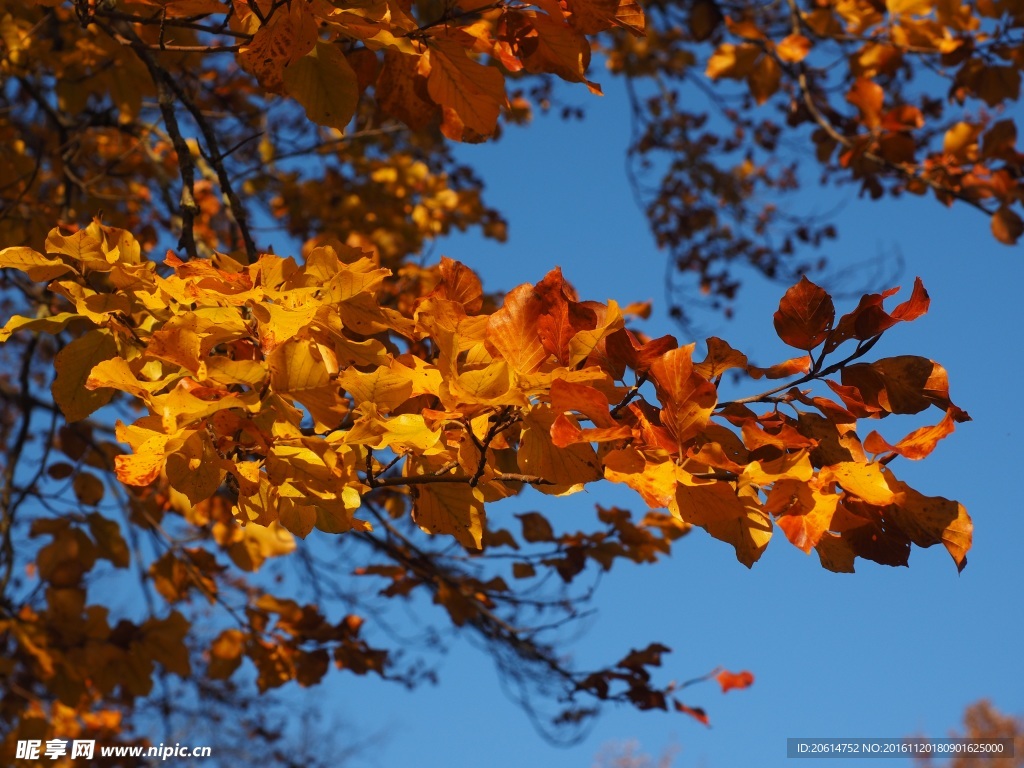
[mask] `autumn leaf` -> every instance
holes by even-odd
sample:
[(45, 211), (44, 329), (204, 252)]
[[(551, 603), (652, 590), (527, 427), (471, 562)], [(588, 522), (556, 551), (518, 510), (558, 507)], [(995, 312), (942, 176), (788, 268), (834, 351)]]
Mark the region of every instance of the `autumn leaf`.
[(801, 34), (790, 34), (778, 43), (776, 47), (779, 56), (783, 61), (791, 63), (798, 63), (806, 58), (812, 47), (812, 43), (808, 38)]
[(358, 98), (357, 76), (338, 46), (331, 43), (317, 42), (311, 52), (288, 66), (283, 73), (284, 88), (303, 108), (308, 118), (315, 123), (343, 131), (349, 123), (355, 111)]
[(991, 224), (992, 233), (998, 241), (1008, 245), (1014, 245), (1024, 233), (1024, 222), (1019, 215), (1004, 204), (992, 215)]
[(690, 707), (677, 700), (673, 699), (673, 708), (678, 712), (689, 715), (704, 725), (710, 727), (710, 721), (704, 709), (699, 707)]
[(543, 303), (531, 284), (523, 284), (507, 294), (502, 308), (490, 316), (487, 322), (487, 341), (515, 372), (526, 374), (537, 372), (548, 355), (539, 336), (538, 321)]
[(772, 523), (753, 496), (740, 496), (730, 487), (720, 484), (694, 485), (677, 483), (675, 496), (670, 503), (670, 511), (682, 521), (704, 528), (710, 535), (733, 546), (738, 560), (749, 568), (760, 558), (772, 535)]
[[(438, 104), (453, 111), (463, 126), (486, 137), (494, 132), (500, 110), (506, 101), (504, 78), (498, 70), (477, 63), (458, 45), (442, 40), (434, 40), (429, 50), (430, 72), (427, 81), (427, 88), (431, 98)], [(463, 140), (462, 132), (447, 119), (444, 124), (447, 137), (455, 140)]]
[(865, 78), (858, 78), (846, 95), (846, 100), (858, 109), (861, 121), (869, 128), (874, 128), (880, 126), (882, 109), (884, 101), (884, 91), (878, 84)]
[(786, 292), (774, 317), (775, 328), (780, 338), (790, 346), (809, 351), (821, 344), (827, 337), (835, 318), (835, 310), (831, 297), (822, 289), (809, 281), (806, 277), (802, 277), (800, 282)]
[(747, 356), (734, 349), (725, 341), (717, 337), (711, 337), (706, 340), (708, 351), (704, 361), (693, 366), (694, 371), (705, 379), (712, 380), (723, 374), (725, 371), (736, 368), (747, 368)]
[(54, 362), (56, 373), (51, 389), (55, 402), (69, 422), (79, 421), (111, 401), (116, 390), (110, 388), (88, 388), (86, 384), (95, 365), (118, 356), (117, 344), (109, 333), (95, 329), (75, 339), (58, 353)]
[(721, 687), (723, 693), (733, 689), (741, 689), (746, 688), (752, 685), (754, 681), (754, 677), (752, 673), (748, 671), (742, 671), (738, 673), (733, 673), (726, 670), (723, 670), (714, 677)]
[(73, 271), (73, 267), (58, 258), (49, 258), (29, 248), (21, 246), (0, 249), (0, 268), (12, 268), (24, 272), (32, 281), (47, 281)]
[(481, 550), (484, 518), (483, 496), (479, 488), (472, 488), (465, 484), (438, 484), (418, 486), (414, 493), (413, 519), (425, 531), (432, 534), (446, 534), (452, 536), (468, 550)]

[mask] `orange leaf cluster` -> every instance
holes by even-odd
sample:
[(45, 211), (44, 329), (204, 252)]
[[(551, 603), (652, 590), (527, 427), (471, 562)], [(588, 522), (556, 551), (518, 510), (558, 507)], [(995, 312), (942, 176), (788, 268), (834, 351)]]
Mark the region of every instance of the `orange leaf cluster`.
[[(538, 283), (512, 289), (499, 309), (487, 310), (479, 280), (466, 266), (444, 258), (418, 299), (403, 312), (384, 304), (390, 272), (356, 249), (315, 248), (302, 263), (268, 254), (249, 266), (167, 257), (163, 276), (125, 232), (95, 224), (68, 237), (54, 230), (43, 254), (20, 248), (0, 251), (0, 264), (46, 280), (70, 310), (49, 318), (13, 318), (0, 333), (5, 338), (16, 330), (54, 331), (73, 325), (86, 331), (60, 358), (53, 396), (69, 418), (81, 418), (119, 392), (138, 402), (147, 414), (116, 431), (130, 451), (115, 458), (117, 476), (125, 485), (146, 486), (161, 478), (193, 504), (204, 502), (226, 483), (238, 491), (232, 515), (239, 522), (305, 537), (314, 528), (333, 533), (372, 528), (359, 512), (364, 496), (382, 488), (404, 489), (412, 500), (412, 518), (427, 533), (452, 536), (470, 551), (484, 547), (487, 503), (532, 487), (550, 496), (573, 493), (600, 479), (627, 484), (652, 508), (666, 508), (681, 523), (698, 526), (734, 548), (738, 560), (751, 567), (778, 529), (805, 553), (816, 549), (825, 568), (850, 572), (856, 557), (905, 565), (911, 545), (943, 544), (961, 569), (971, 542), (971, 520), (958, 503), (923, 495), (897, 479), (888, 465), (895, 456), (921, 459), (967, 415), (950, 401), (945, 371), (934, 362), (913, 355), (855, 364), (890, 326), (923, 315), (929, 300), (919, 281), (909, 299), (889, 312), (883, 302), (892, 292), (864, 297), (856, 309), (836, 320), (832, 299), (805, 278), (784, 295), (774, 322), (782, 340), (810, 354), (803, 363), (767, 369), (770, 377), (802, 374), (797, 380), (743, 400), (720, 401), (721, 373), (735, 367), (755, 377), (765, 374), (720, 339), (709, 340), (706, 359), (694, 362), (694, 345), (680, 346), (670, 337), (651, 340), (628, 330), (618, 304), (581, 301), (557, 268)], [(873, 431), (863, 443), (856, 433), (857, 420), (920, 412), (933, 406), (946, 413), (939, 425), (916, 430), (893, 446)], [(838, 401), (798, 387), (816, 379), (828, 384)], [(551, 538), (540, 520), (523, 530), (527, 542)], [(826, 355), (855, 340), (855, 350), (837, 363), (826, 364)]]

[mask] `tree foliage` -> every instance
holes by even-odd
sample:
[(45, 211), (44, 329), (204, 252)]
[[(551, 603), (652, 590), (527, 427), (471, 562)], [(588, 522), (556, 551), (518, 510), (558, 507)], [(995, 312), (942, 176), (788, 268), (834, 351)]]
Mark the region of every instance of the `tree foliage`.
[[(823, 237), (759, 203), (764, 189), (784, 190), (800, 182), (796, 170), (763, 163), (784, 129), (754, 111), (754, 104), (781, 104), (794, 142), (811, 140), (824, 167), (874, 194), (927, 191), (986, 210), (1001, 241), (1019, 237), (1019, 164), (1012, 121), (951, 115), (935, 97), (938, 79), (954, 67), (955, 100), (997, 110), (1019, 91), (1021, 9), (1008, 2), (961, 6), (946, 3), (684, 4), (543, 0), (537, 3), (276, 1), (2, 2), (0, 9), (4, 111), (0, 111), (0, 262), (5, 310), (2, 387), (5, 466), (0, 493), (0, 630), (3, 646), (0, 734), (5, 757), (18, 739), (91, 734), (109, 742), (142, 740), (147, 723), (173, 730), (175, 713), (216, 701), (229, 708), (285, 684), (316, 685), (331, 667), (413, 683), (425, 674), (422, 662), (386, 647), (388, 602), (438, 605), (450, 623), (483, 639), (533, 708), (540, 690), (558, 704), (554, 723), (572, 728), (608, 700), (708, 717), (651, 676), (669, 648), (656, 642), (600, 669), (578, 670), (565, 662), (556, 629), (581, 614), (593, 571), (660, 559), (694, 526), (724, 542), (750, 568), (777, 532), (832, 571), (852, 572), (855, 558), (906, 566), (911, 548), (943, 544), (961, 570), (971, 543), (971, 521), (961, 504), (921, 493), (896, 477), (897, 459), (921, 460), (968, 415), (951, 401), (945, 369), (920, 355), (867, 358), (883, 333), (928, 311), (928, 295), (920, 281), (893, 307), (895, 290), (869, 294), (842, 315), (824, 289), (802, 276), (781, 298), (774, 329), (797, 356), (763, 368), (717, 337), (703, 347), (644, 335), (630, 324), (649, 307), (581, 299), (558, 268), (501, 296), (487, 294), (472, 268), (447, 258), (432, 267), (412, 258), (434, 237), (471, 226), (502, 239), (506, 223), (483, 201), (481, 181), (452, 155), (449, 141), (483, 141), (553, 103), (552, 76), (599, 91), (588, 67), (594, 46), (630, 81), (640, 133), (632, 155), (664, 175), (647, 207), (658, 241), (715, 296), (732, 296), (737, 259), (779, 275), (795, 240)], [(648, 513), (598, 506), (596, 519), (571, 532), (552, 510), (509, 515), (493, 505), (517, 494), (569, 495), (603, 479), (632, 488)], [(679, 83), (699, 77), (701, 58), (729, 130), (681, 107)], [(862, 427), (862, 420), (940, 413), (899, 440)], [(300, 258), (275, 256), (261, 240), (268, 221), (302, 244)], [(718, 673), (723, 691), (751, 684), (751, 673)], [(776, 250), (765, 246), (780, 226), (793, 231)], [(714, 89), (722, 79), (743, 82), (740, 95)], [(126, 586), (123, 601), (103, 589), (112, 581)], [(254, 720), (248, 733), (280, 736)]]
[(962, 732), (954, 730), (949, 733), (950, 738), (988, 741), (998, 739), (1012, 740), (1014, 753), (997, 758), (992, 754), (980, 755), (970, 760), (961, 754), (942, 761), (935, 760), (935, 755), (927, 754), (914, 757), (915, 768), (967, 768), (972, 765), (981, 768), (994, 768), (998, 766), (1008, 766), (1014, 768), (1024, 765), (1024, 721), (1020, 717), (1006, 714), (998, 710), (989, 700), (982, 700), (969, 705), (964, 712)]

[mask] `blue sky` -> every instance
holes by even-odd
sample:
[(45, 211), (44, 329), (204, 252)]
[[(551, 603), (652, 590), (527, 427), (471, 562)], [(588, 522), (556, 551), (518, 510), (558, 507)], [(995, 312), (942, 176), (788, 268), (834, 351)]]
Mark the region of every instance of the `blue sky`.
[[(986, 696), (1005, 712), (1024, 713), (1021, 600), (1017, 588), (1024, 519), (1018, 507), (1016, 463), (1022, 436), (1014, 389), (1024, 378), (1019, 339), (1024, 271), (1020, 250), (995, 243), (982, 216), (964, 206), (946, 210), (932, 199), (858, 201), (850, 187), (830, 199), (812, 190), (786, 204), (816, 206), (849, 198), (838, 218), (840, 238), (824, 250), (837, 267), (882, 254), (901, 253), (907, 265), (899, 282), (908, 296), (915, 275), (921, 276), (933, 300), (930, 315), (890, 332), (875, 354), (925, 354), (949, 370), (952, 399), (973, 415), (924, 462), (897, 461), (895, 473), (926, 494), (959, 499), (975, 520), (975, 545), (962, 575), (942, 547), (913, 551), (910, 568), (893, 569), (858, 560), (857, 575), (831, 574), (778, 536), (751, 572), (737, 562), (729, 547), (698, 530), (677, 545), (671, 559), (655, 566), (618, 568), (602, 581), (594, 616), (572, 650), (580, 662), (610, 662), (657, 639), (675, 650), (665, 658), (664, 679), (687, 680), (719, 666), (755, 673), (754, 687), (722, 695), (713, 682), (687, 690), (683, 701), (709, 710), (710, 730), (682, 715), (609, 708), (586, 740), (566, 750), (544, 743), (521, 710), (503, 694), (494, 664), (467, 641), (453, 641), (441, 664), (439, 685), (410, 691), (338, 675), (312, 694), (337, 703), (336, 715), (360, 732), (381, 731), (381, 741), (358, 761), (372, 766), (589, 766), (604, 743), (635, 740), (654, 755), (676, 746), (675, 767), (785, 766), (786, 737), (946, 736), (969, 703)], [(511, 238), (504, 246), (462, 234), (440, 243), (432, 258), (447, 254), (479, 270), (488, 290), (507, 290), (524, 281), (535, 282), (557, 264), (586, 299), (655, 300), (655, 313), (645, 329), (652, 334), (679, 333), (664, 314), (664, 261), (632, 199), (623, 169), (629, 119), (619, 83), (605, 76), (603, 100), (575, 91), (569, 97), (586, 105), (589, 116), (581, 123), (542, 117), (526, 129), (511, 129), (500, 143), (459, 149), (487, 181), (487, 199), (509, 217)], [(751, 280), (744, 285), (734, 321), (703, 315), (704, 326), (760, 362), (772, 364), (790, 355), (774, 335), (771, 316), (785, 287)], [(555, 500), (535, 494), (502, 504), (490, 516), (511, 521), (513, 513), (538, 508), (567, 527), (592, 518), (594, 503), (619, 504), (643, 512), (639, 499), (605, 483), (573, 497)], [(884, 435), (898, 439), (918, 423), (885, 425)]]

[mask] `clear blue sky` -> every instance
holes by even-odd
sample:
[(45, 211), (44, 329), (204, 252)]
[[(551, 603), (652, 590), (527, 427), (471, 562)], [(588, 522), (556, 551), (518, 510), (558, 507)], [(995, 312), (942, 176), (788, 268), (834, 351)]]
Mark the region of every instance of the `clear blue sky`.
[[(878, 357), (905, 353), (931, 356), (949, 370), (953, 400), (975, 419), (961, 426), (924, 462), (897, 461), (893, 469), (922, 492), (962, 500), (975, 521), (975, 544), (962, 575), (942, 547), (912, 551), (910, 568), (894, 569), (859, 560), (857, 575), (831, 574), (778, 536), (751, 572), (736, 561), (730, 548), (696, 529), (662, 565), (615, 569), (602, 583), (595, 616), (573, 649), (578, 660), (609, 662), (656, 639), (675, 650), (666, 658), (665, 679), (687, 680), (718, 666), (755, 673), (754, 687), (722, 695), (714, 683), (690, 688), (682, 699), (707, 708), (713, 727), (709, 729), (682, 715), (609, 708), (587, 740), (569, 749), (552, 748), (539, 737), (522, 711), (503, 695), (494, 666), (484, 653), (464, 641), (454, 643), (441, 666), (441, 684), (413, 691), (335, 675), (312, 695), (337, 703), (337, 716), (361, 731), (382, 731), (381, 741), (356, 764), (408, 768), (423, 766), (589, 766), (604, 743), (635, 740), (656, 756), (665, 746), (678, 746), (674, 767), (784, 766), (787, 736), (888, 737), (914, 734), (939, 737), (958, 725), (965, 705), (987, 696), (1004, 712), (1024, 713), (1019, 547), (1024, 539), (1024, 520), (1017, 498), (1017, 464), (1022, 439), (1016, 389), (1024, 379), (1020, 350), (1022, 253), (992, 240), (986, 219), (964, 206), (946, 210), (932, 199), (857, 201), (851, 187), (840, 194), (851, 200), (838, 216), (840, 239), (825, 250), (836, 265), (850, 264), (881, 253), (902, 252), (907, 268), (899, 281), (907, 292), (919, 274), (933, 298), (929, 316), (894, 330), (876, 350)], [(666, 317), (663, 296), (664, 253), (656, 250), (641, 213), (634, 206), (623, 169), (629, 122), (619, 83), (605, 75), (606, 98), (596, 99), (577, 89), (570, 98), (586, 104), (589, 115), (583, 123), (541, 118), (524, 130), (511, 129), (498, 145), (464, 147), (459, 154), (477, 167), (488, 184), (487, 199), (510, 218), (510, 241), (502, 246), (465, 234), (442, 242), (437, 249), (478, 269), (490, 291), (536, 281), (557, 264), (585, 299), (655, 300), (649, 333), (679, 333)], [(703, 315), (707, 327), (764, 364), (789, 356), (772, 329), (771, 317), (785, 286), (747, 281), (733, 321)], [(531, 495), (504, 504), (490, 514), (499, 520), (536, 507), (556, 520), (591, 519), (594, 503), (618, 503), (643, 512), (640, 500), (606, 484), (564, 500)], [(918, 423), (891, 425), (885, 436), (898, 439)], [(788, 204), (823, 206), (816, 190)], [(910, 761), (888, 760), (881, 765), (908, 766)], [(805, 759), (796, 765), (833, 764)]]

